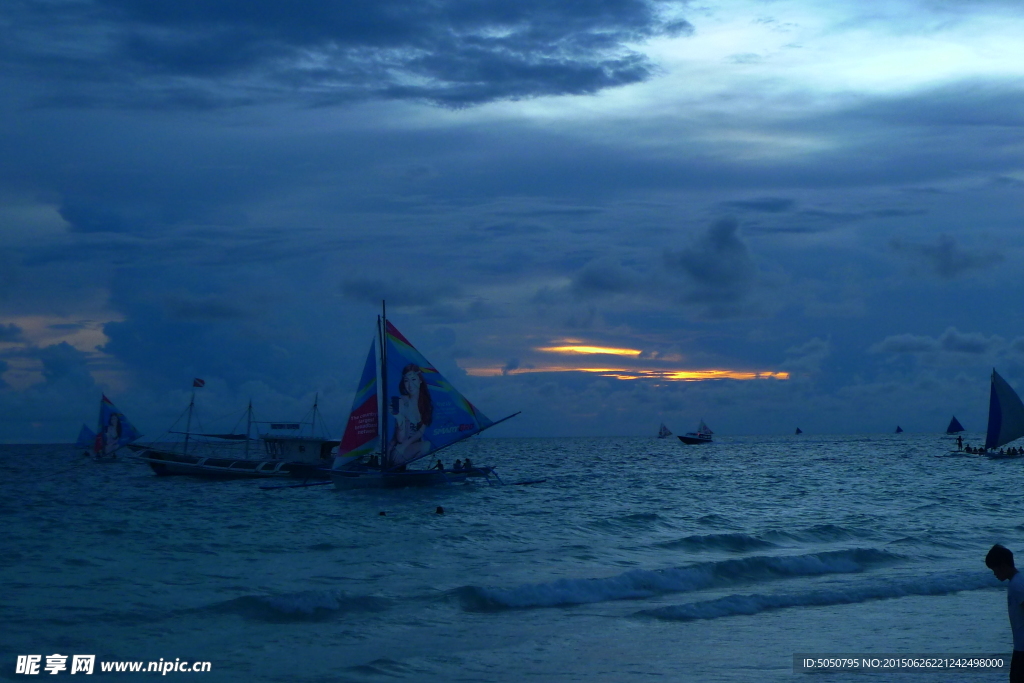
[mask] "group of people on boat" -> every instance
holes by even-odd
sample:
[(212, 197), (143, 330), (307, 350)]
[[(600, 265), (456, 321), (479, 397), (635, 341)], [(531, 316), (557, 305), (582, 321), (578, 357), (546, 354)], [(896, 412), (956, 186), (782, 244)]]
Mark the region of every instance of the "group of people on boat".
[(962, 452), (973, 454), (987, 455), (988, 454), (1004, 456), (1024, 456), (1024, 447), (1014, 447), (1012, 446), (1008, 449), (999, 448), (998, 453), (993, 448), (990, 452), (986, 447), (973, 447), (968, 444), (961, 447)]
[[(457, 459), (453, 465), (452, 471), (456, 472), (473, 470), (475, 466), (472, 464), (471, 460), (467, 457), (464, 462), (460, 459)], [(445, 470), (442, 460), (438, 459), (433, 469), (444, 472)]]

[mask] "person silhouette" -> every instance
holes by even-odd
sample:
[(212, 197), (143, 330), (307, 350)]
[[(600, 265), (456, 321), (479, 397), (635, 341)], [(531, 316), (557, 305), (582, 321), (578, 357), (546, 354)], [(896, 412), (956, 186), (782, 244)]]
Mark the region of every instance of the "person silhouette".
[(1007, 593), (1007, 605), (1013, 640), (1013, 651), (1010, 666), (1010, 683), (1024, 683), (1024, 576), (1016, 569), (1012, 552), (1001, 544), (996, 544), (990, 549), (985, 558), (985, 563), (999, 581), (1009, 581)]

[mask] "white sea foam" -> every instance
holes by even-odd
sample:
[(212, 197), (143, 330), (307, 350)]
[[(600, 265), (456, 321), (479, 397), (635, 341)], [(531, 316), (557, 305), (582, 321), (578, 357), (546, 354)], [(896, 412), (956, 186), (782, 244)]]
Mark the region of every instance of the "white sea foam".
[(839, 605), (916, 595), (942, 595), (962, 591), (999, 587), (999, 583), (989, 572), (964, 572), (931, 575), (918, 578), (902, 580), (875, 580), (842, 588), (793, 593), (732, 595), (714, 600), (665, 607), (641, 611), (636, 614), (665, 620), (685, 621), (741, 615), (751, 615), (770, 610), (794, 607)]
[(689, 566), (656, 570), (632, 570), (612, 577), (581, 579), (562, 579), (548, 583), (528, 584), (509, 589), (466, 586), (457, 591), (464, 608), (468, 610), (499, 610), (593, 603), (613, 600), (640, 599), (666, 593), (682, 592), (783, 578), (863, 571), (871, 566), (900, 560), (898, 555), (874, 549), (852, 549), (793, 556), (761, 556), (702, 563)]

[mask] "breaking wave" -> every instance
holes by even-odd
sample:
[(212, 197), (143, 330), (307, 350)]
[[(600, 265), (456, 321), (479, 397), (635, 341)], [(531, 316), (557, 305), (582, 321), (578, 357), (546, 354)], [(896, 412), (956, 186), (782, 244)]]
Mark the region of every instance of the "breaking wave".
[(384, 598), (372, 596), (349, 595), (341, 591), (325, 591), (304, 591), (290, 594), (245, 596), (213, 605), (207, 609), (217, 612), (237, 614), (249, 619), (278, 623), (304, 621), (318, 621), (330, 619), (348, 613), (359, 613), (383, 611), (389, 607), (391, 602)]
[(751, 615), (770, 610), (796, 607), (840, 605), (917, 595), (942, 595), (962, 591), (975, 590), (998, 587), (998, 582), (991, 574), (972, 572), (957, 574), (943, 574), (898, 581), (877, 581), (867, 584), (854, 585), (840, 589), (818, 590), (797, 593), (733, 595), (713, 600), (639, 611), (637, 615), (672, 621), (689, 621), (741, 615)]
[(682, 567), (657, 570), (632, 570), (612, 577), (588, 579), (562, 579), (548, 583), (528, 584), (509, 589), (466, 586), (454, 591), (464, 610), (471, 611), (489, 611), (585, 604), (616, 600), (648, 598), (660, 594), (692, 591), (783, 578), (860, 572), (872, 566), (898, 561), (901, 556), (875, 549), (852, 549), (793, 556), (760, 556), (703, 563)]
[(776, 544), (747, 534), (735, 533), (693, 535), (671, 541), (656, 543), (656, 547), (671, 549), (706, 550), (723, 550), (733, 552), (739, 552), (776, 547)]

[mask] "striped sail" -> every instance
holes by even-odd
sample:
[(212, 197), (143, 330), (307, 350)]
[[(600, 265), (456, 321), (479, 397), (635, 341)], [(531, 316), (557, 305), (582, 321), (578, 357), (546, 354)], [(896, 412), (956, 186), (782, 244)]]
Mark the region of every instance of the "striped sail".
[(392, 468), (403, 466), (481, 431), (494, 423), (479, 411), (432, 366), (391, 323), (386, 323), (387, 394), (388, 402), (386, 466)]
[(988, 426), (985, 445), (987, 449), (998, 448), (1024, 435), (1024, 405), (1018, 395), (1002, 377), (993, 368), (991, 382), (990, 401)]
[(375, 344), (371, 344), (370, 350), (363, 369), (350, 414), (333, 468), (338, 469), (351, 462), (372, 453), (378, 449), (378, 407)]

